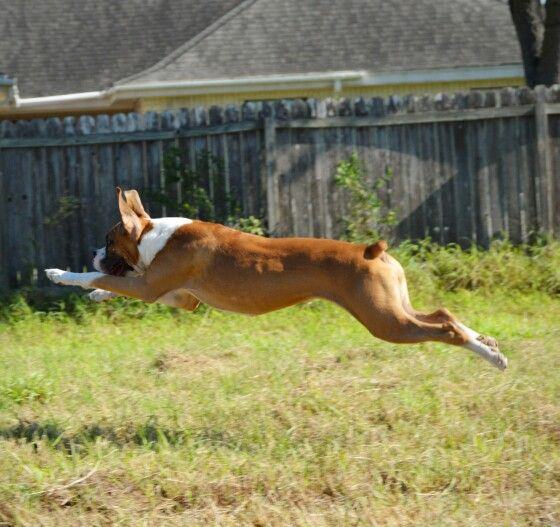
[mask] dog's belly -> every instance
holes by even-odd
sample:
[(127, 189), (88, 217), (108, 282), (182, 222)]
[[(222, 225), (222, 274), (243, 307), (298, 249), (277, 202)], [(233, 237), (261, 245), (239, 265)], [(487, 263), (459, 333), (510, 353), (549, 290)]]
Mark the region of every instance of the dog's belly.
[(274, 284), (257, 282), (251, 285), (235, 283), (207, 283), (202, 284), (190, 283), (187, 288), (191, 294), (197, 297), (200, 301), (218, 309), (250, 315), (257, 315), (273, 311), (299, 303), (319, 295), (309, 290), (305, 287), (300, 287), (296, 284)]
[(219, 293), (207, 290), (193, 289), (188, 290), (202, 302), (218, 309), (249, 315), (257, 315), (281, 309), (304, 301), (313, 297), (313, 295), (282, 295), (281, 297), (267, 298), (257, 295), (240, 295)]

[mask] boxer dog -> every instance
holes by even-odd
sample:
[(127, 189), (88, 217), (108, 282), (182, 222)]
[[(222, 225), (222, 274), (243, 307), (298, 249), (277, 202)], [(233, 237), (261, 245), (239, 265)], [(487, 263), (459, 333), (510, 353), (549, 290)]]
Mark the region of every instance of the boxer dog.
[(464, 325), (445, 308), (426, 314), (415, 310), (410, 303), (404, 271), (400, 264), (386, 252), (387, 244), (382, 240), (370, 245), (325, 239), (303, 238), (267, 238), (245, 233), (217, 224), (183, 218), (167, 218), (153, 219), (147, 214), (136, 191), (116, 189), (121, 220), (107, 234), (105, 247), (95, 251), (93, 263), (96, 272), (76, 273), (55, 269), (46, 269), (46, 276), (55, 283), (96, 290), (91, 294), (95, 301), (119, 295), (135, 298), (149, 303), (158, 302), (193, 312), (201, 301), (219, 309), (253, 315), (270, 312), (314, 298), (329, 300), (344, 308), (378, 338), (393, 343), (441, 342), (470, 349), (503, 371), (507, 365), (507, 358), (500, 353), (495, 339), (480, 334)]

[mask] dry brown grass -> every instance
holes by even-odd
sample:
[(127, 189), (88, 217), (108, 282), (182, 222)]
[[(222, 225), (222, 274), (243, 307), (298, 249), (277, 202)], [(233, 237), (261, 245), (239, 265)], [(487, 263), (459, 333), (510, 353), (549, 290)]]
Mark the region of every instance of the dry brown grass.
[(339, 526), (494, 525), (551, 527), (560, 523), (560, 387), (558, 350), (560, 302), (539, 294), (520, 296), (463, 293), (443, 295), (443, 302), (474, 326), (499, 338), (512, 367), (503, 375), (467, 352), (438, 345), (394, 346), (374, 340), (349, 317), (332, 306), (317, 303), (254, 319), (212, 312), (187, 316), (156, 312), (137, 319), (100, 316), (38, 320), (31, 314), (0, 328), (0, 524), (7, 526), (241, 526)]

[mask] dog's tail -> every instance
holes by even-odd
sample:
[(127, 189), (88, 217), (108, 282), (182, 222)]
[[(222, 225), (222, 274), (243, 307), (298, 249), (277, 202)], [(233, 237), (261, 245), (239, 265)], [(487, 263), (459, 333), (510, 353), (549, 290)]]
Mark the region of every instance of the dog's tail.
[(384, 240), (380, 240), (375, 243), (367, 246), (364, 252), (364, 258), (369, 259), (374, 259), (378, 257), (385, 251), (388, 249), (388, 243)]

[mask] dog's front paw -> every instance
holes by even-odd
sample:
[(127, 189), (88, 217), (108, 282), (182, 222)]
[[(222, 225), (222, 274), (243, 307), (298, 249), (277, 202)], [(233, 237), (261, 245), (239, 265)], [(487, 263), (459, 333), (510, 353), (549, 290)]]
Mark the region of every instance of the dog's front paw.
[(95, 302), (103, 302), (108, 300), (116, 296), (118, 296), (109, 291), (104, 290), (100, 289), (97, 289), (93, 291), (88, 295), (91, 300)]
[(48, 279), (57, 284), (63, 285), (65, 284), (64, 279), (64, 275), (68, 273), (67, 272), (59, 269), (46, 269), (45, 272)]

